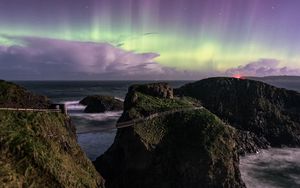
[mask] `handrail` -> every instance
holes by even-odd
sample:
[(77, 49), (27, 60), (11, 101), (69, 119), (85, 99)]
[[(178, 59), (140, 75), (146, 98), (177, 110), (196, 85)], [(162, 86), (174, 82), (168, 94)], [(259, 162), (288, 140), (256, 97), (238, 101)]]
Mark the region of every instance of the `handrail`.
[(165, 111), (166, 112), (155, 113), (143, 118), (139, 118), (124, 122), (117, 123), (115, 127), (102, 128), (97, 130), (85, 131), (81, 132), (77, 132), (77, 134), (85, 134), (90, 133), (101, 132), (113, 130), (118, 129), (129, 127), (141, 122), (153, 119), (153, 118), (170, 114), (178, 112), (203, 109), (203, 107), (193, 107), (189, 108), (185, 108), (173, 110)]
[[(156, 113), (150, 115), (146, 117), (139, 118), (124, 122), (117, 123), (116, 126), (117, 127), (109, 128), (104, 128), (100, 130), (96, 131), (98, 132), (101, 132), (115, 129), (119, 129), (129, 127), (141, 122), (145, 121), (150, 120), (157, 117), (166, 115), (174, 113), (186, 111), (203, 109), (203, 107), (192, 107), (190, 108), (185, 108), (172, 110)], [(1, 110), (6, 111), (22, 111), (41, 112), (54, 112), (61, 113), (61, 110), (59, 109), (39, 109), (21, 108), (0, 108), (0, 112)], [(88, 132), (84, 132), (80, 133), (76, 133), (79, 134), (90, 133)], [(90, 132), (92, 132), (91, 130)]]
[(61, 110), (57, 109), (39, 109), (23, 108), (0, 108), (0, 110), (5, 111), (26, 111), (41, 112), (61, 112)]
[(150, 120), (156, 117), (161, 116), (162, 116), (178, 112), (188, 111), (192, 110), (196, 110), (203, 109), (203, 107), (190, 107), (192, 108), (187, 108), (172, 110), (167, 111), (158, 113), (155, 113), (143, 118), (139, 118), (132, 120), (124, 122), (121, 122), (116, 124), (116, 128), (122, 128), (129, 127), (137, 123), (141, 123), (139, 122), (144, 121)]

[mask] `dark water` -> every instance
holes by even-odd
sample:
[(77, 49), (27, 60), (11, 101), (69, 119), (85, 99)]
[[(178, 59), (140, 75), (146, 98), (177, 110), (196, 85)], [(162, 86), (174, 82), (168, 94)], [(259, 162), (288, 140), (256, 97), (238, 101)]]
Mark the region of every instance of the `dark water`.
[[(116, 122), (122, 112), (109, 112), (102, 114), (87, 114), (83, 113), (84, 106), (77, 104), (85, 96), (97, 94), (110, 95), (122, 99), (125, 97), (128, 87), (133, 84), (153, 82), (154, 81), (65, 81), (25, 81), (18, 81), (17, 83), (38, 94), (42, 94), (47, 96), (53, 101), (66, 103), (73, 123), (76, 126), (78, 135), (78, 142), (89, 158), (93, 160), (106, 151), (113, 142), (116, 133), (115, 129), (103, 132), (98, 131), (104, 128), (114, 128)], [(264, 150), (260, 153), (255, 155), (249, 155), (241, 158), (240, 167), (242, 175), (247, 187), (264, 188), (270, 188), (289, 187), (293, 188), (300, 187), (300, 149), (284, 148), (286, 149), (276, 149)], [(300, 82), (277, 82), (272, 82), (272, 85), (289, 89), (300, 91)], [(169, 83), (174, 87), (179, 87), (189, 81), (170, 81)]]
[[(122, 98), (126, 95), (128, 87), (133, 84), (138, 84), (158, 82), (160, 81), (13, 81), (36, 93), (46, 95), (55, 102), (68, 101), (72, 101), (79, 100), (89, 95), (100, 94), (105, 95), (109, 95), (117, 97)], [(170, 85), (174, 87), (178, 87), (190, 81), (167, 81)]]

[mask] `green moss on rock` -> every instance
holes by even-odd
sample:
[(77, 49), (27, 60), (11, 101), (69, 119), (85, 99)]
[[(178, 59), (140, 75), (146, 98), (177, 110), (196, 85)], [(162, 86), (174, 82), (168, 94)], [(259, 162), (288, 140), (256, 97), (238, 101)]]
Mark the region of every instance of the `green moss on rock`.
[(132, 94), (128, 95), (132, 95), (130, 100), (131, 101), (129, 105), (128, 106), (128, 101), (125, 101), (126, 107), (125, 105), (125, 110), (120, 120), (121, 121), (129, 120), (133, 119), (147, 116), (156, 113), (179, 109), (195, 107), (200, 105), (200, 102), (194, 99), (186, 97), (182, 98), (162, 98), (155, 96), (147, 95), (143, 93), (136, 91)]
[[(214, 187), (244, 187), (238, 167), (239, 158), (237, 152), (236, 143), (234, 139), (236, 135), (235, 129), (225, 124), (217, 116), (204, 109), (180, 111), (156, 117), (142, 123), (135, 124), (134, 126), (121, 129), (118, 130), (114, 143), (108, 151), (94, 162), (98, 171), (105, 177), (107, 188), (128, 187), (160, 188), (163, 187), (167, 188)], [(120, 120), (121, 122), (140, 117), (144, 117), (155, 112), (162, 112), (177, 109), (187, 109), (199, 104), (196, 100), (160, 97), (152, 94), (149, 90), (145, 94), (135, 86), (135, 90), (130, 90), (126, 97), (125, 104), (125, 110)]]
[(58, 113), (34, 112), (22, 112), (0, 111), (0, 149), (1, 153), (0, 158), (0, 187), (103, 187), (103, 179), (97, 172), (92, 164), (80, 148), (76, 141), (73, 134), (68, 129), (68, 119), (65, 115)]
[(29, 92), (24, 88), (17, 85), (13, 83), (0, 80), (0, 108), (49, 108), (50, 104), (49, 100), (47, 97), (43, 96), (35, 95)]
[(176, 93), (180, 95), (192, 97), (201, 101), (205, 107), (225, 121), (229, 122), (234, 127), (241, 130), (250, 132), (250, 134), (242, 132), (242, 135), (247, 135), (247, 139), (251, 137), (251, 142), (249, 147), (245, 145), (245, 142), (241, 142), (242, 148), (251, 148), (250, 152), (255, 151), (253, 146), (257, 145), (257, 148), (264, 148), (269, 144), (276, 147), (284, 145), (293, 147), (300, 146), (300, 94), (295, 91), (292, 91), (275, 87), (258, 81), (230, 78), (209, 78), (185, 85), (178, 89)]

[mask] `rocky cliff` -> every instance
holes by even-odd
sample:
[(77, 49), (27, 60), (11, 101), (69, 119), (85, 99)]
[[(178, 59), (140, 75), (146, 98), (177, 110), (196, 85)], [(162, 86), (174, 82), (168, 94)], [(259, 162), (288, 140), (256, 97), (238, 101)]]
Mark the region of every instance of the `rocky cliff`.
[(165, 84), (153, 84), (149, 85), (137, 85), (130, 87), (125, 100), (125, 108), (122, 117), (118, 120), (121, 122), (148, 116), (155, 113), (170, 111), (176, 109), (188, 109), (153, 118), (126, 128), (118, 129), (114, 143), (105, 154), (99, 157), (94, 163), (97, 169), (103, 176), (106, 180), (106, 187), (110, 188), (117, 187), (132, 187), (157, 188), (168, 187), (172, 188), (211, 187), (244, 187), (238, 167), (239, 160), (236, 147), (236, 143), (234, 139), (236, 135), (235, 129), (225, 124), (217, 117), (204, 108), (193, 108), (200, 105), (198, 101), (187, 98), (178, 99), (173, 97), (173, 90)]
[(104, 187), (104, 181), (95, 169), (91, 161), (85, 155), (76, 141), (73, 134), (68, 130), (68, 119), (65, 115), (58, 113), (34, 112), (22, 112), (0, 111), (0, 167), (0, 187), (54, 187)]
[[(76, 139), (75, 128), (71, 125), (69, 117), (64, 114), (57, 112), (43, 112), (15, 111), (0, 109), (0, 187), (10, 188), (27, 187), (48, 187), (52, 188), (63, 187), (87, 187), (91, 188), (104, 187), (104, 181), (95, 168), (90, 160), (86, 156), (77, 143)], [(49, 103), (46, 97), (34, 95), (24, 89), (12, 83), (0, 81), (0, 107), (23, 108), (47, 108)]]
[(24, 88), (17, 85), (13, 83), (0, 80), (0, 108), (45, 108), (43, 109), (49, 108), (50, 104), (49, 100), (47, 97), (43, 96), (35, 95), (31, 93)]
[[(243, 135), (239, 140), (244, 146), (246, 148), (252, 146), (245, 146), (245, 142), (241, 142), (243, 137), (246, 141), (251, 139), (254, 141), (249, 143), (256, 147), (265, 147), (268, 143), (272, 146), (280, 146), (284, 145), (289, 146), (300, 146), (300, 94), (296, 92), (278, 88), (269, 85), (258, 81), (229, 78), (209, 78), (193, 83), (188, 84), (176, 90), (178, 95), (193, 97), (201, 101), (204, 106), (209, 110), (231, 125), (242, 131)], [(246, 139), (248, 135), (250, 139)], [(248, 131), (248, 133), (244, 132), (243, 131)]]

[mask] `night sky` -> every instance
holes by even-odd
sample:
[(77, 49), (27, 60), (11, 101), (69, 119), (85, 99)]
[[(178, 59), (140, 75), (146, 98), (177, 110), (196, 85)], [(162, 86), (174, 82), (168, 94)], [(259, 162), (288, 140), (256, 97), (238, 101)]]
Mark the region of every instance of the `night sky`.
[(132, 79), (197, 79), (209, 76), (231, 76), (237, 74), (253, 76), (280, 75), (300, 75), (300, 0), (294, 0), (48, 0), (0, 0), (0, 78), (5, 79)]

